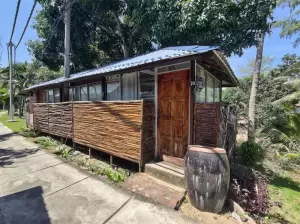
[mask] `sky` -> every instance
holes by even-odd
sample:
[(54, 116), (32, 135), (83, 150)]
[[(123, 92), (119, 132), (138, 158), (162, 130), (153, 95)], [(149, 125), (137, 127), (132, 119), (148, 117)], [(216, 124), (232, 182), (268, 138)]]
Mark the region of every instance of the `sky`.
[[(274, 64), (273, 62), (274, 67), (279, 64), (283, 55), (287, 53), (298, 53), (300, 56), (300, 48), (293, 48), (293, 39), (281, 39), (279, 35), (280, 29), (272, 29), (272, 33), (265, 38), (264, 49), (264, 55), (267, 56), (275, 57)], [(6, 44), (8, 43), (11, 33), (17, 2), (17, 0), (6, 0), (2, 5), (0, 9), (0, 38), (3, 48), (2, 52), (2, 56), (0, 60), (0, 66), (7, 66), (7, 51)], [(18, 18), (13, 39), (13, 43), (17, 44), (24, 28), (32, 6), (34, 0), (22, 0), (20, 6)], [(37, 39), (37, 35), (35, 30), (31, 26), (34, 20), (32, 19), (28, 28), (17, 50), (17, 62), (31, 61), (31, 56), (27, 50), (26, 42)], [(229, 62), (233, 70), (237, 76), (241, 76), (239, 68), (247, 66), (250, 59), (255, 58), (257, 48), (253, 47), (245, 50), (242, 57), (237, 56), (233, 56), (229, 58)], [(286, 17), (289, 15), (289, 10), (286, 8), (277, 8), (274, 13), (275, 21)], [(40, 8), (39, 6), (35, 9), (37, 10)], [(36, 15), (36, 12), (33, 14)]]

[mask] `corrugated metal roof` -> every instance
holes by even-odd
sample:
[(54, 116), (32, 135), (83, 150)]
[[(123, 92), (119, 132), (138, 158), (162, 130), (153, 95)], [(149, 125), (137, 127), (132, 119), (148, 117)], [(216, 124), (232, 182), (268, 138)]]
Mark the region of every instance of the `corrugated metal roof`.
[(195, 54), (199, 54), (214, 50), (219, 48), (215, 46), (208, 46), (192, 45), (190, 46), (183, 46), (169, 47), (165, 48), (149, 53), (138, 56), (120, 61), (101, 67), (96, 68), (81, 72), (70, 75), (70, 78), (67, 79), (63, 77), (57, 79), (42, 83), (31, 86), (27, 90), (33, 89), (38, 87), (50, 85), (60, 83), (77, 79), (98, 74), (104, 74), (110, 72), (116, 71), (129, 68), (162, 60), (175, 58), (182, 57)]

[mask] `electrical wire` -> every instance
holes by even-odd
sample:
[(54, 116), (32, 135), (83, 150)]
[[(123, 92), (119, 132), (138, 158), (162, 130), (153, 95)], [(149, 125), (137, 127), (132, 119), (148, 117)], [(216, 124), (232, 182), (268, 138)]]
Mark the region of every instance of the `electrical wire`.
[(22, 34), (15, 48), (17, 49), (20, 43), (21, 42), (26, 31), (30, 21), (35, 8), (37, 3), (37, 0), (35, 0), (34, 4), (33, 5), (29, 16), (26, 24)]
[[(50, 41), (53, 37), (58, 26), (60, 21), (70, 7), (74, 4), (76, 0), (73, 0), (70, 4), (68, 3), (72, 0), (68, 0), (63, 6), (62, 9), (63, 9), (61, 13), (56, 19), (53, 24), (52, 32), (51, 32), (50, 36), (47, 40), (45, 45), (43, 49), (40, 50), (42, 51), (44, 50), (49, 46), (50, 42)], [(33, 66), (31, 70), (30, 70), (28, 74), (34, 73), (33, 72), (36, 68), (37, 70), (38, 61), (35, 61)], [(65, 9), (64, 8), (69, 4), (69, 8)]]
[(14, 21), (11, 35), (9, 43), (12, 41), (13, 36), (15, 28), (18, 15), (20, 5), (21, 1), (22, 0), (18, 0), (17, 7), (16, 6), (16, 11)]

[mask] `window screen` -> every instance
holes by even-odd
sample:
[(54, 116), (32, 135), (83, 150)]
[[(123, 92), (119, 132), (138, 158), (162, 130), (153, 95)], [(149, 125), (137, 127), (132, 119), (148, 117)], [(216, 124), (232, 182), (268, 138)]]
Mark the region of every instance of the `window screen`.
[(107, 99), (108, 101), (117, 100), (121, 100), (121, 99), (120, 82), (118, 81), (116, 82), (108, 82), (107, 85)]
[(214, 81), (213, 77), (208, 74), (207, 75), (207, 93), (206, 102), (214, 102)]
[(217, 80), (215, 80), (215, 87), (214, 98), (214, 102), (220, 102), (220, 91), (221, 85), (219, 81)]
[(136, 100), (138, 97), (138, 87), (137, 72), (135, 72), (131, 73), (123, 74), (122, 79), (122, 100)]
[(49, 89), (48, 92), (48, 103), (54, 103), (54, 98), (53, 89)]
[(199, 66), (197, 66), (196, 70), (196, 74), (197, 78), (201, 77), (203, 81), (204, 85), (204, 88), (202, 89), (197, 89), (196, 93), (195, 94), (195, 98), (196, 102), (205, 102), (206, 100), (205, 96), (206, 90), (206, 80), (205, 73), (204, 69), (203, 69)]
[(155, 83), (154, 72), (150, 70), (146, 70), (144, 71), (140, 71), (140, 77), (139, 75), (140, 85), (139, 98), (142, 99), (154, 99), (155, 91)]
[(61, 89), (58, 88), (54, 89), (54, 102), (56, 103), (61, 101), (60, 98), (60, 90)]
[(93, 84), (89, 85), (89, 100), (91, 101), (102, 100), (102, 87), (101, 83), (97, 83), (99, 84)]
[(81, 86), (80, 89), (80, 100), (83, 101), (87, 101), (88, 99), (87, 90), (87, 86)]

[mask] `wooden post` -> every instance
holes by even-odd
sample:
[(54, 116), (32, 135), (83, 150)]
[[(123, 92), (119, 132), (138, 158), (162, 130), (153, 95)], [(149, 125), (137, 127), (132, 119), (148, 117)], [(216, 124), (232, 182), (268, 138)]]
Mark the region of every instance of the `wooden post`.
[(93, 149), (89, 148), (89, 159), (92, 159), (92, 150)]
[(110, 155), (110, 165), (113, 165), (113, 157), (114, 156)]
[(73, 150), (76, 150), (76, 144), (73, 140)]

